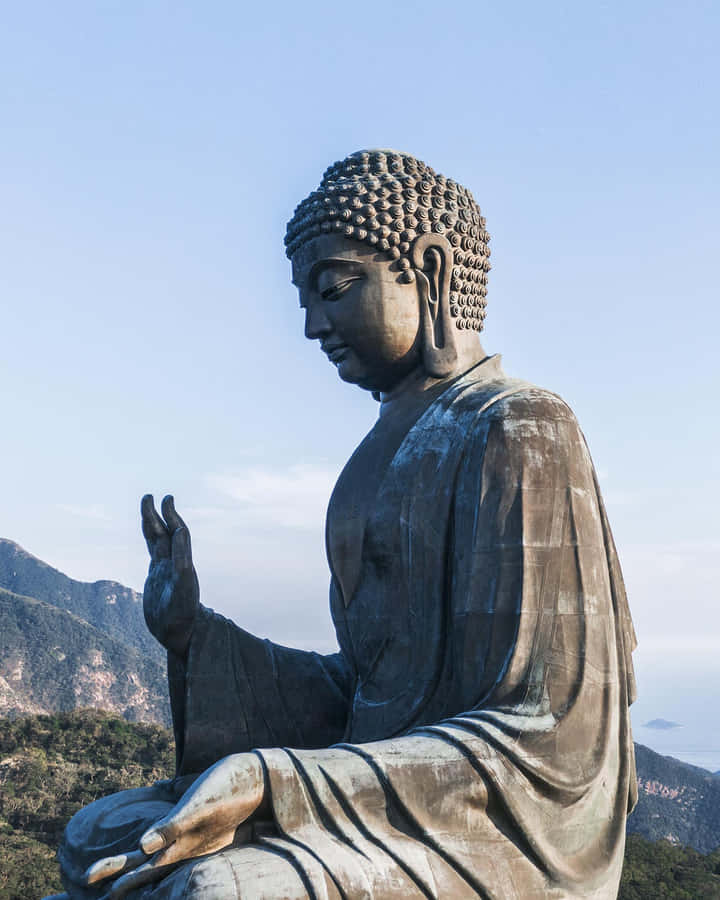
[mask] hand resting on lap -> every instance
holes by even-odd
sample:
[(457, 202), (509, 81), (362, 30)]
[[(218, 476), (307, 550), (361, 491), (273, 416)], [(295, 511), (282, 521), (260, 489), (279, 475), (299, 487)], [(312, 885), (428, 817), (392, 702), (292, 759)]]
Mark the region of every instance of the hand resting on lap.
[(219, 851), (232, 844), (238, 827), (261, 808), (265, 797), (265, 777), (260, 758), (251, 752), (227, 756), (214, 765), (195, 781), (168, 815), (154, 824), (140, 839), (138, 848), (130, 853), (100, 859), (86, 871), (86, 881), (89, 886), (108, 879), (117, 878), (106, 896), (110, 900), (118, 900), (132, 890), (158, 880), (182, 863), (194, 858)]

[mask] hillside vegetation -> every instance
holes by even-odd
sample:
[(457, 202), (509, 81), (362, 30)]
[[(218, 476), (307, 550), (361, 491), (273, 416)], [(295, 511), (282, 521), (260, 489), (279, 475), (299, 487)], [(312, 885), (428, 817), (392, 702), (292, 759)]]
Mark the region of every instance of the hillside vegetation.
[(720, 896), (720, 850), (704, 856), (691, 848), (673, 845), (665, 841), (651, 842), (638, 835), (628, 835), (619, 900), (692, 900), (718, 900)]
[(15, 719), (0, 719), (0, 900), (32, 900), (62, 888), (54, 855), (65, 824), (80, 807), (105, 794), (151, 783), (172, 774), (174, 766), (174, 747), (171, 733), (157, 726), (134, 724), (93, 710)]

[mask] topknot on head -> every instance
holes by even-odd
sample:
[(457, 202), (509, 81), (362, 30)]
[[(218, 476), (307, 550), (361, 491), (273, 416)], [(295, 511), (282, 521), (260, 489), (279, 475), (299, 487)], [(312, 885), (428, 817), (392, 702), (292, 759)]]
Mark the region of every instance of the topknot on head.
[(396, 260), (402, 277), (408, 273), (413, 244), (420, 235), (436, 233), (445, 237), (453, 249), (453, 267), (450, 298), (450, 310), (458, 328), (481, 331), (485, 317), (487, 274), (489, 270), (489, 238), (481, 212), (470, 191), (444, 176), (413, 156), (391, 149), (370, 149), (355, 152), (328, 167), (318, 188), (298, 205), (288, 225), (285, 239), (286, 251), (289, 258), (306, 242), (320, 235), (333, 233), (369, 244), (391, 260)]

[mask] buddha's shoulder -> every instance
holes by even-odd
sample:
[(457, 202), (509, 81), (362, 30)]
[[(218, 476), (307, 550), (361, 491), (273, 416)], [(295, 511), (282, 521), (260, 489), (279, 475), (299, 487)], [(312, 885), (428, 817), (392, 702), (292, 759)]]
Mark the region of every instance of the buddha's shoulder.
[(564, 399), (556, 393), (527, 381), (501, 374), (491, 379), (474, 380), (469, 382), (457, 396), (454, 405), (458, 413), (495, 421), (556, 420), (575, 421), (574, 413)]

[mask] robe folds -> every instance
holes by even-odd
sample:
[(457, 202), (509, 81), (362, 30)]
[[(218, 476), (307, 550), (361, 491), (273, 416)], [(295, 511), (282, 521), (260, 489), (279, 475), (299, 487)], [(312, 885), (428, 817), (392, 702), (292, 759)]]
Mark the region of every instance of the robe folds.
[[(622, 866), (626, 816), (637, 798), (629, 710), (635, 694), (631, 654), (636, 643), (617, 557), (587, 446), (570, 408), (554, 394), (504, 375), (494, 356), (444, 388), (399, 430), (391, 412), (381, 416), (340, 477), (328, 510), (327, 541), (331, 574), (331, 609), (341, 651), (328, 656), (294, 650), (259, 639), (203, 608), (185, 660), (169, 656), (169, 677), (180, 774), (200, 771), (229, 753), (253, 750), (263, 759), (275, 826), (244, 845), (182, 867), (147, 896), (305, 897), (337, 900), (403, 897), (520, 899), (616, 898)], [(68, 861), (88, 825), (73, 838), (71, 821), (64, 848)]]

